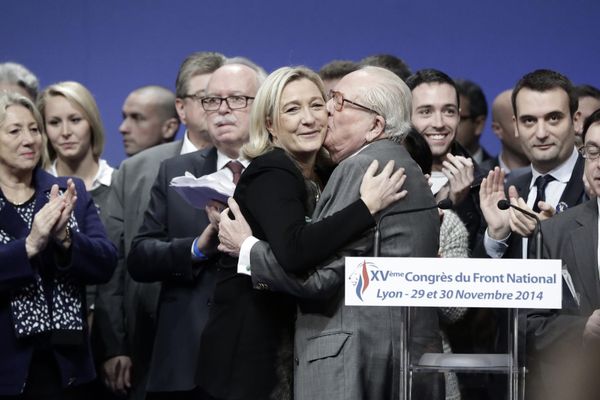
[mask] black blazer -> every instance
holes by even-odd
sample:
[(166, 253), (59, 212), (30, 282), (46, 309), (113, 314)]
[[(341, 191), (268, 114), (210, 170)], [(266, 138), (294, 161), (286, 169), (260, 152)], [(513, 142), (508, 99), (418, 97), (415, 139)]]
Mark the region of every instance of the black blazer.
[[(479, 190), (482, 179), (486, 176), (487, 172), (483, 169), (472, 159), (474, 166), (474, 178), (467, 196), (461, 203), (453, 205), (453, 208), (464, 224), (469, 234), (469, 251), (472, 252), (480, 239), (483, 235), (487, 226), (479, 205)], [(467, 150), (455, 141), (452, 145), (450, 150), (451, 154), (471, 158)]]
[[(199, 383), (202, 388), (218, 399), (266, 399), (292, 368), (292, 353), (291, 342), (295, 309), (293, 298), (283, 294), (266, 291), (254, 290), (249, 276), (236, 274), (237, 259), (223, 258), (221, 268), (217, 271), (218, 279), (209, 321), (202, 336)], [(289, 271), (301, 273), (334, 253), (336, 249), (374, 225), (374, 221), (363, 202), (359, 200), (343, 210), (320, 222), (313, 224), (306, 224), (307, 192), (304, 179), (298, 168), (282, 149), (275, 149), (254, 160), (242, 175), (234, 195), (255, 236), (272, 244), (277, 260)]]
[[(587, 199), (583, 182), (584, 160), (580, 155), (575, 165), (570, 179), (566, 186), (560, 199), (560, 202), (564, 202), (570, 208), (580, 204)], [(529, 196), (529, 186), (533, 175), (531, 170), (527, 173), (509, 178), (506, 184), (506, 188), (514, 185), (520, 196), (525, 199)], [(522, 236), (512, 233), (509, 239), (508, 246), (503, 258), (522, 258)]]
[(187, 171), (199, 176), (215, 172), (217, 159), (216, 149), (206, 149), (162, 161), (139, 234), (134, 238), (128, 258), (128, 269), (133, 279), (142, 282), (162, 282), (158, 308), (157, 326), (147, 388), (149, 392), (164, 391), (186, 391), (194, 389), (197, 364), (200, 357), (199, 339), (206, 322), (215, 281), (213, 262), (195, 263), (191, 261), (191, 247), (193, 241), (209, 223), (206, 213), (190, 206), (169, 185), (172, 178), (183, 175)]

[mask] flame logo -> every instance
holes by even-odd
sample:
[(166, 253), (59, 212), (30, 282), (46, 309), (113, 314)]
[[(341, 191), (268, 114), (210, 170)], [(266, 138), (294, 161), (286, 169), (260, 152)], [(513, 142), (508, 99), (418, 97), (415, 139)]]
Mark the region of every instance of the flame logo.
[(363, 261), (362, 268), (358, 281), (356, 285), (356, 294), (358, 298), (363, 302), (362, 295), (366, 290), (368, 287), (370, 282), (367, 268), (366, 261)]

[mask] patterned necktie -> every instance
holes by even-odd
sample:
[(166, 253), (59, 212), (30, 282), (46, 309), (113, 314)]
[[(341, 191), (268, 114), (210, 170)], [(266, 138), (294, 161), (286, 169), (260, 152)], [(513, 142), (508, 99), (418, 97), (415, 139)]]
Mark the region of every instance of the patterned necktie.
[(537, 189), (537, 193), (535, 201), (533, 207), (533, 212), (539, 213), (540, 211), (538, 204), (539, 201), (545, 201), (546, 197), (545, 192), (547, 186), (550, 182), (556, 179), (552, 176), (548, 174), (546, 175), (541, 175), (537, 177), (534, 184)]
[(233, 177), (233, 183), (237, 185), (241, 176), (243, 169), (244, 171), (244, 167), (239, 161), (235, 160), (231, 160), (233, 161), (228, 162), (225, 166), (232, 171)]

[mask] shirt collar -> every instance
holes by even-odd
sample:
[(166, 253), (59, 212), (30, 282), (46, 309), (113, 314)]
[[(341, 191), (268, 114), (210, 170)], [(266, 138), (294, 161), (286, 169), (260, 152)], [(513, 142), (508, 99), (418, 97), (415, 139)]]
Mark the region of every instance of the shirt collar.
[(198, 150), (196, 146), (193, 144), (189, 138), (188, 131), (186, 130), (184, 135), (182, 147), (180, 153), (180, 155), (182, 155), (194, 152)]
[[(553, 176), (555, 180), (564, 183), (568, 183), (570, 179), (578, 157), (578, 152), (574, 148), (571, 156), (564, 162), (560, 165), (547, 173)], [(543, 175), (547, 175), (541, 173), (535, 169), (532, 164), (531, 168), (532, 170), (532, 179), (530, 183), (530, 189), (532, 188), (538, 176)]]
[(354, 157), (355, 156), (371, 145), (374, 142), (368, 142), (370, 143), (366, 143), (356, 151), (354, 153), (347, 157), (348, 158)]
[[(99, 167), (97, 172), (93, 180), (91, 190), (93, 190), (101, 186), (110, 186), (111, 182), (112, 174), (114, 170), (104, 159), (99, 159)], [(47, 172), (56, 177), (58, 174), (56, 168), (56, 164), (57, 160), (55, 160), (48, 169)]]
[(237, 159), (233, 159), (229, 157), (217, 149), (217, 171), (220, 170), (225, 167), (226, 164), (231, 161), (236, 160), (240, 162), (245, 167), (243, 168), (247, 168), (250, 163), (250, 161), (242, 157), (240, 157)]

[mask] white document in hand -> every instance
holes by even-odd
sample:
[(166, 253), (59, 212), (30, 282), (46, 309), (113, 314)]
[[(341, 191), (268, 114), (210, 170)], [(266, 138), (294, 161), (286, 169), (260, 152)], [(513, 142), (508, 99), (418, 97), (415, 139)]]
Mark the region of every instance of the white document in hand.
[(230, 176), (222, 169), (216, 172), (196, 178), (190, 173), (186, 171), (185, 175), (173, 178), (169, 184), (192, 206), (199, 209), (204, 209), (207, 204), (211, 201), (217, 201), (226, 204), (228, 197), (232, 197), (236, 186), (231, 180)]

